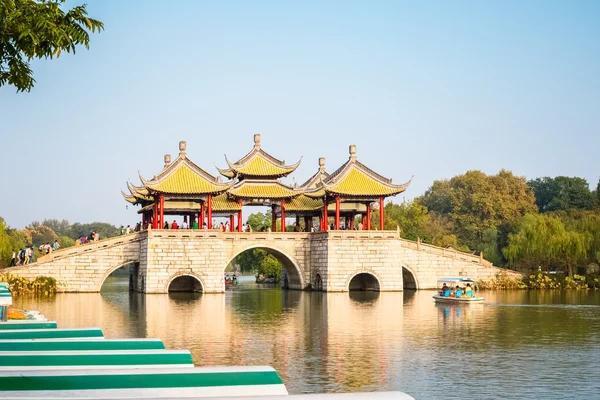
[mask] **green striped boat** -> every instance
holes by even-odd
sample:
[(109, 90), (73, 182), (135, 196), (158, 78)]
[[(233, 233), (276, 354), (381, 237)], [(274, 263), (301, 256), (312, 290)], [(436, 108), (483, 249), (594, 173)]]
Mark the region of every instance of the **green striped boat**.
[(70, 338), (91, 338), (95, 337), (101, 339), (103, 335), (101, 330), (97, 328), (90, 328), (88, 329), (42, 329), (0, 330), (0, 340), (15, 339), (42, 339), (63, 338), (61, 339)]
[(50, 397), (55, 398), (160, 398), (202, 397), (286, 395), (287, 391), (277, 372), (272, 367), (215, 367), (211, 368), (153, 369), (77, 370), (15, 371), (0, 371), (0, 398)]
[(85, 350), (89, 351), (96, 350), (165, 350), (163, 342), (159, 339), (107, 339), (103, 340), (93, 339), (72, 339), (68, 340), (56, 339), (38, 339), (34, 340), (26, 339), (24, 340), (12, 340), (0, 341), (0, 352), (11, 351), (80, 351)]
[(57, 329), (57, 323), (53, 321), (46, 321), (24, 320), (12, 320), (0, 323), (0, 330), (6, 330), (19, 329), (23, 330), (28, 329)]
[(111, 351), (78, 351), (4, 352), (0, 353), (0, 371), (13, 370), (73, 369), (80, 366), (86, 369), (96, 369), (109, 368), (113, 369), (136, 368), (193, 368), (193, 361), (190, 352), (186, 350), (169, 351), (165, 350), (129, 350), (125, 351), (113, 350)]

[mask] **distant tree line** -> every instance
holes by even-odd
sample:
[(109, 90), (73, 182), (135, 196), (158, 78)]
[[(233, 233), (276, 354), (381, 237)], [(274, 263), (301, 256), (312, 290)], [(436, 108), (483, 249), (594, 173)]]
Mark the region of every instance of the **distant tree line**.
[[(583, 274), (586, 267), (597, 274), (598, 268), (595, 264), (600, 260), (600, 200), (598, 186), (593, 191), (585, 179), (577, 177), (545, 177), (528, 181), (502, 169), (497, 175), (487, 175), (480, 171), (470, 171), (447, 180), (436, 181), (423, 195), (410, 202), (399, 204), (389, 203), (385, 205), (386, 229), (400, 228), (402, 237), (414, 240), (419, 239), (437, 246), (448, 246), (474, 253), (483, 252), (484, 258), (499, 266), (505, 266), (524, 271), (563, 271), (571, 276), (579, 271)], [(379, 216), (377, 211), (372, 219), (376, 222)]]

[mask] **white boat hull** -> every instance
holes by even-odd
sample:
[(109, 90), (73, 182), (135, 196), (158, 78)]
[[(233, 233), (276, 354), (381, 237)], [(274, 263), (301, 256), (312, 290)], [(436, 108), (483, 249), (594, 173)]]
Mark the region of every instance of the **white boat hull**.
[(459, 297), (461, 298), (447, 297), (438, 295), (434, 295), (433, 298), (434, 298), (436, 302), (447, 303), (480, 303), (484, 301), (484, 297)]

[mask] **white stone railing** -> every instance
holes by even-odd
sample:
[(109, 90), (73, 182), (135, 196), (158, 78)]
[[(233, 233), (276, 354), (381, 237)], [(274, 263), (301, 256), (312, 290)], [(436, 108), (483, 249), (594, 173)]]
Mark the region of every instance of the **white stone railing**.
[(140, 241), (146, 237), (146, 232), (138, 232), (130, 234), (114, 237), (80, 245), (78, 246), (74, 246), (52, 252), (39, 258), (35, 263), (44, 263), (85, 253), (99, 250), (133, 242), (137, 242)]
[(400, 239), (403, 245), (411, 249), (454, 259), (468, 262), (481, 265), (487, 267), (493, 267), (492, 263), (484, 259), (482, 254), (476, 255), (464, 252), (454, 249), (449, 249), (423, 243), (419, 241), (414, 241), (406, 239)]

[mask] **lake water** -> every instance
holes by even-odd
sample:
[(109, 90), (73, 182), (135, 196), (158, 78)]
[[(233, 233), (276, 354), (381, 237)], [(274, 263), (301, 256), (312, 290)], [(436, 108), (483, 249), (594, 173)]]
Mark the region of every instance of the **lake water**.
[(600, 398), (600, 291), (526, 291), (480, 292), (486, 299), (484, 304), (458, 305), (435, 305), (431, 291), (387, 293), (359, 292), (329, 294), (293, 291), (262, 287), (246, 280), (238, 289), (221, 294), (146, 295), (127, 292), (127, 281), (109, 278), (100, 294), (60, 294), (52, 299), (17, 298), (15, 306), (39, 311), (62, 327), (100, 327), (107, 338), (161, 338), (169, 349), (189, 349), (197, 366), (234, 365), (271, 365), (280, 373), (290, 393), (398, 390), (406, 392), (418, 399), (543, 398), (579, 399)]

